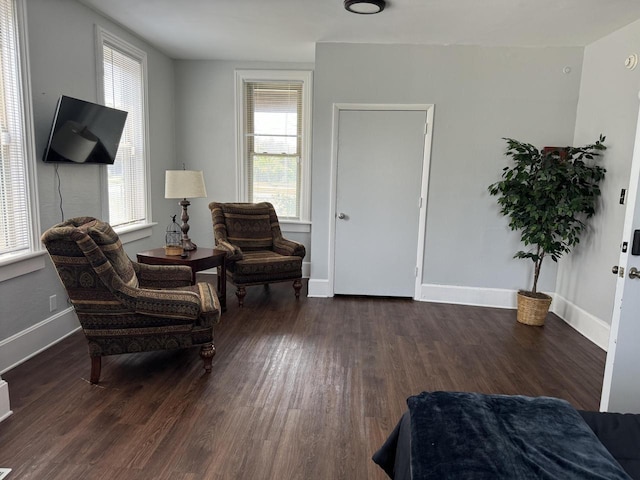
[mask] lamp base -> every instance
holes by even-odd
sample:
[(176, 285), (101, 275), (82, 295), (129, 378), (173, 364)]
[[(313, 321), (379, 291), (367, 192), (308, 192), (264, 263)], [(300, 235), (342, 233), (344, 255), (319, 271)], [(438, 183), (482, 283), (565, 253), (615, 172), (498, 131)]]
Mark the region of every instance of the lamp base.
[(197, 249), (197, 245), (195, 244), (188, 238), (184, 239), (183, 237), (182, 242), (182, 246), (183, 250), (188, 251), (192, 251)]
[(181, 219), (182, 221), (181, 227), (182, 233), (182, 237), (181, 241), (183, 250), (186, 251), (192, 251), (197, 249), (197, 246), (189, 239), (188, 232), (190, 228), (188, 224), (189, 217), (187, 208), (191, 203), (185, 198), (178, 203), (182, 208), (182, 215)]

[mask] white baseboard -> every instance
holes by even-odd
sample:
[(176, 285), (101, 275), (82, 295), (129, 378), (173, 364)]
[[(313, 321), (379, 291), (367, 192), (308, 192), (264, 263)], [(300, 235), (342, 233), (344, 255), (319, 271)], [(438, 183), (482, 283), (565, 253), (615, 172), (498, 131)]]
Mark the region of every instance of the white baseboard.
[(610, 332), (610, 325), (606, 322), (589, 313), (581, 308), (570, 302), (560, 295), (554, 294), (551, 306), (551, 311), (557, 315), (585, 337), (605, 351), (607, 352)]
[(7, 418), (13, 413), (10, 408), (9, 393), (8, 386), (7, 382), (0, 378), (0, 422)]
[(308, 292), (307, 296), (310, 297), (328, 298), (333, 296), (332, 292), (330, 292), (329, 283), (328, 279), (309, 279), (308, 284)]
[(428, 284), (422, 284), (421, 289), (420, 301), (480, 306), (516, 309), (516, 290), (500, 289), (456, 286)]
[[(0, 374), (4, 373), (29, 359), (65, 338), (80, 328), (78, 320), (73, 308), (68, 308), (0, 342), (0, 350), (3, 354), (0, 358)], [(0, 378), (0, 422), (11, 415), (8, 383)]]
[[(444, 285), (422, 284), (420, 300), (432, 302), (515, 309), (517, 308), (517, 290), (465, 287)], [(589, 313), (557, 294), (552, 294), (553, 299), (550, 310), (573, 328), (600, 348), (606, 351), (608, 347), (610, 325), (606, 322)]]
[(4, 353), (0, 358), (0, 374), (4, 373), (29, 359), (65, 338), (80, 328), (78, 319), (73, 308), (68, 308), (0, 342), (0, 350)]

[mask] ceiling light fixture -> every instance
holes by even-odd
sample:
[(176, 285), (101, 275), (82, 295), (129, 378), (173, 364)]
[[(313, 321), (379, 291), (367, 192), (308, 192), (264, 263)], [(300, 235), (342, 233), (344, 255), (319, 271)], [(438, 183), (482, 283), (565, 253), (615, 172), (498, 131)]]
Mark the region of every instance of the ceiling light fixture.
[(344, 5), (345, 9), (353, 13), (362, 14), (375, 14), (380, 12), (384, 10), (386, 4), (385, 0), (345, 0)]

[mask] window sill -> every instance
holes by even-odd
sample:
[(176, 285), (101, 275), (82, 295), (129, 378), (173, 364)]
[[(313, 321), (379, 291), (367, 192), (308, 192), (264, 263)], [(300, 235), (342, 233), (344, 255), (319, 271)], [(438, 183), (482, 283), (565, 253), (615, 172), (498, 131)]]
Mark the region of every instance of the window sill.
[(0, 261), (0, 282), (1, 282), (45, 268), (45, 257), (46, 251), (42, 250), (43, 251), (37, 251), (26, 254), (17, 255), (11, 258), (4, 259)]
[(311, 222), (309, 221), (279, 220), (282, 232), (293, 233), (309, 233), (311, 230)]
[(140, 224), (126, 227), (114, 228), (119, 237), (122, 244), (128, 243), (145, 238), (151, 237), (152, 233), (152, 227), (158, 224), (155, 221), (150, 223)]

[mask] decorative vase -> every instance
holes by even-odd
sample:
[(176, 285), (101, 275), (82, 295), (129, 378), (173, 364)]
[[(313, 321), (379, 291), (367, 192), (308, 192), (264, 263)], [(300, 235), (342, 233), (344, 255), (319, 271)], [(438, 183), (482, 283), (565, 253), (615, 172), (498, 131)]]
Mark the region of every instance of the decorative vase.
[(530, 292), (519, 291), (517, 295), (517, 321), (523, 324), (535, 326), (543, 326), (552, 300), (550, 296), (540, 293), (536, 293), (534, 297)]

